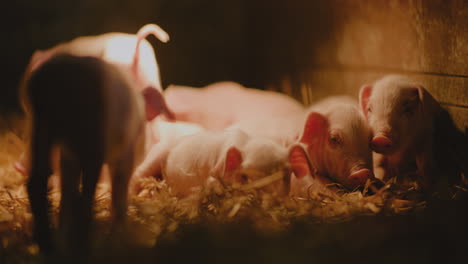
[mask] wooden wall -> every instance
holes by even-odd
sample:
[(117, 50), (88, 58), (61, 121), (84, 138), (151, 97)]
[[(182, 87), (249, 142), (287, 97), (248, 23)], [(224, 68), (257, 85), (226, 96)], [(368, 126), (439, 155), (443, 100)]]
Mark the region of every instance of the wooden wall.
[[(281, 22), (273, 24), (272, 30), (278, 38), (266, 52), (264, 63), (271, 65), (263, 80), (269, 88), (286, 92), (308, 104), (329, 95), (338, 94), (348, 94), (357, 97), (359, 88), (366, 83), (371, 83), (385, 74), (394, 73), (407, 75), (423, 84), (431, 93), (452, 115), (459, 129), (468, 130), (468, 1), (444, 1), (440, 0), (412, 1), (397, 0), (381, 1), (367, 1), (363, 0), (345, 1), (334, 0), (333, 1), (273, 1), (278, 7), (270, 9), (269, 16), (281, 18)], [(266, 0), (257, 7), (264, 5), (268, 5)], [(266, 21), (261, 27), (268, 28)]]

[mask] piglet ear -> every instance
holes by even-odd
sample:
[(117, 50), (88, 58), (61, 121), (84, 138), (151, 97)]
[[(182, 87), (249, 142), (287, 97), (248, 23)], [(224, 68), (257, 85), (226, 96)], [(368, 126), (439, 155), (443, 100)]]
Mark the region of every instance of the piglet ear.
[(427, 99), (426, 96), (427, 98), (429, 94), (425, 88), (421, 85), (416, 85), (416, 89), (418, 90), (418, 95), (419, 101), (424, 102), (425, 99)]
[(367, 107), (370, 96), (372, 92), (372, 85), (365, 85), (361, 87), (359, 93), (359, 102), (361, 109), (362, 112), (367, 119)]
[(310, 164), (304, 149), (300, 146), (301, 145), (296, 144), (291, 147), (291, 148), (289, 152), (289, 157), (288, 157), (292, 172), (293, 172), (298, 179), (300, 179), (308, 175), (311, 175)]
[(424, 88), (422, 86), (419, 85), (413, 86), (407, 89), (409, 90), (408, 97), (410, 99), (417, 100), (421, 100), (421, 102), (423, 98)]
[(417, 85), (406, 88), (404, 100), (404, 107), (405, 111), (408, 111), (413, 112), (418, 106), (422, 104), (424, 97), (424, 93), (425, 91), (423, 87), (419, 85)]
[(239, 168), (240, 168), (242, 161), (242, 157), (240, 151), (235, 147), (230, 147), (227, 152), (226, 156), (225, 167), (225, 172), (231, 172)]
[(423, 109), (423, 112), (430, 118), (440, 113), (441, 109), (441, 107), (439, 103), (422, 85), (418, 84), (416, 86), (418, 90), (418, 94), (421, 105)]
[(310, 146), (315, 144), (323, 140), (323, 137), (327, 135), (328, 127), (328, 119), (319, 113), (315, 112), (312, 112), (308, 114), (305, 124), (303, 132), (301, 137), (300, 142)]
[(150, 121), (156, 117), (160, 114), (164, 114), (169, 120), (175, 120), (175, 115), (167, 106), (164, 98), (160, 91), (151, 86), (146, 88), (142, 92), (145, 102), (146, 119)]

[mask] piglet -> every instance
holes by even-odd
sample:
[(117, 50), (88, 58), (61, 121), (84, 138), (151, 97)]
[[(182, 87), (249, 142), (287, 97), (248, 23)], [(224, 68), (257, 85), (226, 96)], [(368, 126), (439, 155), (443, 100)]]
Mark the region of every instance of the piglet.
[(435, 118), (441, 111), (440, 105), (426, 90), (423, 86), (402, 76), (394, 75), (388, 75), (371, 85), (364, 85), (360, 90), (359, 97), (361, 109), (371, 127), (373, 136), (370, 141), (370, 146), (374, 152), (374, 170), (377, 178), (385, 180), (395, 176), (413, 174), (415, 170), (417, 178), (423, 187), (428, 187), (432, 173), (434, 169), (433, 140), (434, 131), (433, 126)]
[[(194, 134), (204, 130), (201, 126), (192, 123), (182, 122), (169, 122), (161, 120), (157, 122), (152, 122), (150, 131), (146, 133), (146, 140), (151, 144), (147, 144), (147, 149), (143, 162), (138, 165), (132, 178), (135, 179), (155, 177), (153, 178), (161, 178), (161, 165), (166, 159), (169, 152), (179, 141), (182, 137)], [(138, 193), (139, 186), (133, 186), (132, 192)]]
[[(65, 53), (77, 56), (90, 56), (102, 59), (111, 64), (117, 65), (131, 73), (132, 77), (136, 84), (134, 87), (139, 91), (146, 90), (144, 94), (149, 93), (148, 97), (153, 98), (155, 94), (159, 96), (158, 100), (146, 100), (152, 105), (146, 108), (146, 112), (148, 119), (152, 119), (160, 113), (164, 114), (171, 119), (173, 118), (171, 111), (167, 108), (161, 94), (162, 90), (160, 78), (159, 70), (154, 51), (151, 45), (145, 38), (151, 34), (155, 36), (163, 42), (169, 41), (169, 36), (165, 31), (155, 24), (147, 24), (138, 30), (137, 34), (120, 33), (116, 32), (93, 36), (85, 36), (76, 38), (68, 42), (62, 43), (46, 50), (38, 50), (34, 52), (24, 75), (23, 79), (23, 83), (27, 82), (31, 74), (39, 67), (55, 55), (61, 53)], [(23, 107), (27, 113), (28, 106), (22, 101)], [(19, 98), (25, 98), (21, 94)]]
[(297, 133), (297, 126), (302, 120), (304, 109), (303, 105), (294, 99), (286, 95), (271, 91), (264, 91), (250, 88), (246, 88), (237, 83), (231, 82), (217, 82), (202, 88), (197, 88), (171, 85), (165, 90), (164, 95), (167, 105), (174, 113), (176, 119), (182, 121), (196, 123), (209, 130), (221, 130), (234, 125), (251, 135), (267, 137), (272, 139), (285, 146), (293, 142)]
[(370, 130), (365, 120), (364, 116), (360, 113), (357, 101), (350, 97), (342, 96), (338, 96), (325, 99), (313, 105), (307, 110), (302, 133), (299, 138), (299, 143), (304, 146), (314, 175), (321, 177), (328, 178), (334, 181), (342, 184), (349, 189), (353, 189), (364, 184), (369, 179), (373, 178), (371, 162), (372, 158), (372, 153), (369, 147)]
[(233, 128), (222, 131), (204, 131), (183, 138), (170, 150), (162, 167), (163, 174), (169, 186), (180, 196), (185, 196), (191, 193), (196, 189), (201, 187), (209, 181), (215, 179), (225, 184), (244, 185), (258, 180), (278, 172), (280, 176), (276, 181), (264, 188), (272, 192), (287, 193), (289, 189), (289, 180), (288, 150), (271, 140), (259, 137), (253, 137), (238, 129)]
[(84, 36), (76, 38), (68, 42), (62, 43), (46, 50), (39, 50), (35, 51), (30, 62), (30, 71), (34, 71), (41, 65), (56, 54), (61, 53), (66, 53), (78, 56), (90, 56), (100, 58), (109, 63), (123, 66), (131, 71), (139, 86), (144, 87), (151, 86), (160, 91), (162, 90), (160, 82), (159, 71), (154, 51), (151, 45), (145, 38), (151, 34), (155, 36), (161, 41), (165, 43), (169, 40), (169, 35), (161, 28), (157, 25), (153, 24), (147, 24), (138, 30), (136, 34), (131, 34), (114, 32), (93, 36)]
[[(24, 74), (19, 88), (21, 105), (28, 118), (30, 118), (30, 107), (27, 100), (25, 85), (28, 81), (32, 73), (51, 58), (60, 53), (65, 53), (77, 56), (90, 56), (102, 59), (109, 63), (119, 67), (122, 70), (127, 71), (131, 76), (131, 80), (136, 84), (131, 87), (144, 94), (145, 100), (145, 108), (147, 120), (152, 120), (160, 114), (164, 114), (167, 118), (172, 120), (174, 118), (173, 114), (167, 107), (164, 98), (161, 93), (162, 89), (160, 83), (159, 70), (153, 49), (150, 43), (144, 39), (150, 34), (154, 34), (160, 41), (167, 42), (169, 38), (168, 34), (158, 26), (154, 24), (147, 24), (140, 29), (136, 35), (123, 33), (110, 33), (94, 36), (87, 36), (79, 37), (68, 42), (63, 43), (46, 50), (39, 50), (35, 51)], [(29, 165), (29, 154), (25, 153), (20, 161), (16, 162), (14, 166), (20, 173), (27, 174)], [(153, 133), (151, 124), (146, 129), (149, 136)], [(152, 122), (157, 123), (159, 119)]]
[(92, 218), (92, 209), (96, 185), (103, 163), (108, 163), (112, 177), (112, 216), (114, 227), (120, 226), (125, 221), (127, 204), (127, 186), (134, 166), (139, 160), (144, 147), (144, 129), (145, 121), (143, 96), (136, 91), (134, 82), (128, 72), (94, 57), (78, 57), (67, 55), (56, 55), (48, 60), (33, 72), (25, 87), (32, 114), (31, 165), (30, 175), (27, 186), (34, 222), (34, 237), (43, 253), (50, 253), (56, 250), (51, 238), (50, 222), (48, 216), (49, 208), (47, 198), (47, 180), (52, 171), (50, 163), (52, 148), (58, 147), (60, 151), (61, 181), (62, 196), (60, 206), (60, 226), (67, 243), (64, 249), (76, 251), (85, 250), (88, 245)]

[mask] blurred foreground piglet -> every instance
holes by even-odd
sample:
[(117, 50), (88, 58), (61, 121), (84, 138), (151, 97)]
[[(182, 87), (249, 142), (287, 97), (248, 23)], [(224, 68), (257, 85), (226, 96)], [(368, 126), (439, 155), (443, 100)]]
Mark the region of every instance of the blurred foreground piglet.
[(364, 116), (360, 113), (357, 101), (350, 97), (340, 96), (342, 97), (331, 97), (323, 100), (311, 106), (308, 110), (306, 115), (302, 134), (300, 137), (300, 143), (304, 145), (309, 159), (311, 168), (313, 168), (313, 174), (322, 177), (327, 177), (343, 185), (348, 188), (353, 189), (364, 184), (369, 179), (373, 178), (372, 167), (372, 153), (369, 147), (370, 130), (365, 120)]
[(170, 86), (165, 90), (164, 95), (167, 105), (173, 112), (177, 120), (195, 123), (207, 129), (214, 130), (221, 130), (234, 125), (251, 135), (266, 137), (270, 138), (285, 146), (293, 142), (297, 133), (297, 128), (302, 120), (304, 109), (303, 105), (289, 96), (280, 93), (269, 91), (265, 91), (244, 87), (239, 84), (232, 82), (218, 82), (202, 88), (198, 88), (179, 86)]
[[(167, 108), (161, 95), (162, 87), (161, 87), (159, 70), (154, 51), (150, 43), (145, 38), (151, 34), (155, 36), (161, 41), (166, 42), (169, 40), (169, 36), (165, 31), (155, 24), (148, 24), (140, 28), (137, 34), (118, 33), (116, 32), (93, 36), (87, 36), (79, 37), (68, 42), (62, 43), (46, 50), (38, 50), (34, 52), (24, 75), (23, 82), (27, 82), (31, 73), (56, 54), (65, 53), (77, 56), (90, 56), (102, 59), (107, 62), (121, 67), (129, 72), (136, 84), (134, 87), (140, 91), (145, 89), (145, 95), (150, 92), (150, 97), (154, 97), (154, 94), (158, 95), (160, 99), (146, 102), (153, 105), (146, 108), (147, 118), (152, 119), (160, 113), (163, 113), (172, 119), (172, 114)], [(27, 105), (23, 104), (23, 106), (27, 113)]]
[(136, 87), (144, 88), (149, 87), (162, 91), (159, 74), (159, 70), (154, 51), (151, 45), (145, 38), (151, 34), (157, 37), (161, 41), (166, 43), (169, 39), (169, 35), (157, 25), (153, 24), (147, 24), (138, 30), (137, 34), (131, 34), (115, 32), (92, 36), (84, 36), (76, 38), (70, 41), (59, 44), (47, 50), (35, 50), (28, 67), (27, 74), (33, 72), (45, 62), (57, 54), (61, 53), (65, 53), (77, 56), (90, 56), (102, 59), (108, 63), (118, 65), (128, 70), (132, 75), (136, 82)]
[(27, 187), (34, 220), (34, 237), (43, 253), (50, 253), (56, 250), (51, 235), (47, 194), (47, 180), (51, 172), (51, 149), (56, 146), (60, 149), (61, 183), (62, 196), (60, 206), (60, 229), (66, 243), (62, 244), (65, 250), (71, 250), (78, 256), (86, 252), (89, 242), (94, 194), (103, 163), (108, 163), (112, 178), (112, 217), (115, 228), (124, 223), (126, 215), (128, 183), (134, 167), (139, 160), (144, 147), (144, 109), (143, 96), (135, 91), (133, 78), (118, 68), (93, 57), (78, 57), (66, 55), (58, 55), (47, 61), (34, 72), (26, 85), (27, 99), (32, 111), (31, 168), (29, 181)]
[[(162, 90), (160, 82), (159, 70), (154, 51), (150, 43), (144, 39), (150, 34), (154, 34), (160, 41), (167, 42), (169, 38), (168, 34), (158, 26), (154, 24), (149, 24), (142, 27), (136, 34), (116, 33), (110, 33), (94, 36), (87, 36), (79, 37), (68, 42), (62, 43), (46, 50), (39, 50), (35, 51), (24, 74), (22, 82), (20, 86), (20, 98), (22, 107), (28, 118), (30, 114), (30, 108), (26, 99), (27, 98), (25, 86), (33, 72), (54, 56), (60, 53), (65, 53), (77, 56), (90, 56), (102, 59), (108, 63), (118, 66), (122, 70), (127, 71), (134, 84), (132, 88), (139, 92), (142, 92), (145, 97), (145, 108), (147, 120), (152, 120), (161, 113), (170, 119), (173, 119), (173, 114), (167, 107), (164, 99), (161, 93)], [(22, 161), (16, 163), (15, 168), (22, 173), (26, 174), (29, 166), (28, 157), (26, 153)], [(151, 134), (151, 124), (147, 129), (148, 133)], [(69, 90), (68, 86), (64, 86), (64, 90)]]
[(402, 76), (390, 75), (379, 80), (372, 85), (366, 85), (361, 88), (359, 96), (361, 108), (374, 134), (369, 144), (374, 152), (374, 170), (377, 178), (383, 179), (410, 174), (415, 172), (421, 184), (426, 187), (429, 183), (434, 169), (433, 143), (434, 129), (434, 120), (441, 110), (440, 106), (421, 84), (416, 83)]

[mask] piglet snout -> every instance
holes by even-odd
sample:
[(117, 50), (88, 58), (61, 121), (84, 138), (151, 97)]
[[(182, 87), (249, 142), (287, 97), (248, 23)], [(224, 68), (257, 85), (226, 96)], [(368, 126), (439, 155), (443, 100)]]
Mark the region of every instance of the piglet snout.
[(388, 137), (384, 136), (375, 136), (371, 141), (370, 146), (372, 150), (378, 153), (386, 154), (386, 153), (390, 152), (393, 146), (393, 143)]
[(367, 169), (361, 169), (359, 170), (354, 172), (350, 174), (349, 178), (352, 184), (355, 186), (364, 185), (367, 180), (373, 178), (374, 176), (371, 170)]

